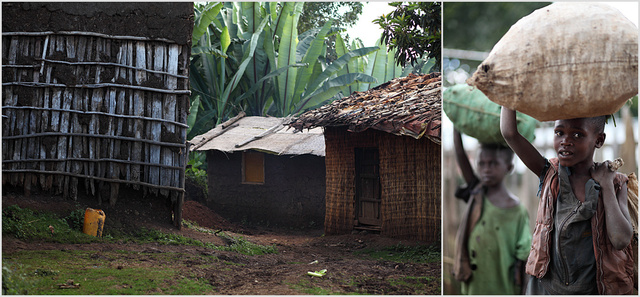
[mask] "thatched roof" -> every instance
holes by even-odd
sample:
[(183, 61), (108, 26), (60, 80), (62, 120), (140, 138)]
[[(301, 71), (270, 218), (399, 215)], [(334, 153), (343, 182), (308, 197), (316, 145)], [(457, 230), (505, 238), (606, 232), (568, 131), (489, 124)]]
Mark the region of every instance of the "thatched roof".
[(304, 113), (288, 124), (299, 131), (316, 127), (341, 126), (348, 126), (348, 130), (352, 132), (360, 132), (371, 128), (398, 135), (406, 135), (418, 139), (425, 135), (434, 142), (440, 143), (441, 110), (441, 77), (439, 72), (423, 75), (417, 75), (411, 74), (406, 77), (394, 79), (377, 87), (364, 92), (355, 92), (349, 96), (332, 102), (332, 103)]
[(192, 150), (200, 151), (217, 150), (226, 152), (243, 151), (251, 149), (281, 155), (297, 155), (310, 154), (325, 157), (325, 146), (322, 128), (317, 128), (302, 132), (289, 129), (284, 124), (290, 121), (290, 118), (284, 118), (253, 116), (245, 117), (242, 113), (236, 117), (218, 126), (206, 133), (195, 137), (190, 141)]

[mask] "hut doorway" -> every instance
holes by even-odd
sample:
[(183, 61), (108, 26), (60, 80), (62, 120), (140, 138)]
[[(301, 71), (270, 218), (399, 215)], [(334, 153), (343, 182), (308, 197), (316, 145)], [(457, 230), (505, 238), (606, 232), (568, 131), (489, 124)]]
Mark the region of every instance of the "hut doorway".
[(381, 192), (379, 168), (379, 155), (378, 148), (355, 148), (356, 188), (356, 213), (357, 211), (356, 228), (361, 229), (380, 230), (382, 221), (380, 216), (381, 200)]

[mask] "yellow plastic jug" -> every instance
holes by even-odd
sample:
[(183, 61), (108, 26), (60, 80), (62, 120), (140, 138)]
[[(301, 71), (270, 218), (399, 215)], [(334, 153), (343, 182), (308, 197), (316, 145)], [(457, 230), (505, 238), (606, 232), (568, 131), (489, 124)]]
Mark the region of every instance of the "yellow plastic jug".
[(105, 214), (102, 210), (98, 210), (90, 208), (87, 208), (85, 212), (83, 229), (83, 233), (94, 236), (102, 237), (103, 228), (105, 219)]

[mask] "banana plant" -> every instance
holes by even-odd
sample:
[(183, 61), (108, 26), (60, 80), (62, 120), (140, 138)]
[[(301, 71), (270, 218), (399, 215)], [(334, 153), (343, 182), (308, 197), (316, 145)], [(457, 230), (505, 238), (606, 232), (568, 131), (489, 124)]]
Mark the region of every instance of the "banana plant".
[[(348, 49), (339, 35), (341, 31), (329, 22), (322, 27), (298, 34), (296, 28), (304, 2), (235, 2), (229, 3), (213, 2), (205, 5), (197, 4), (195, 8), (195, 23), (193, 36), (192, 61), (190, 68), (192, 91), (192, 107), (188, 120), (190, 124), (189, 138), (202, 133), (242, 110), (251, 115), (285, 116), (298, 113), (348, 95), (355, 90), (362, 90), (389, 80), (386, 65), (396, 65), (387, 61), (386, 47), (381, 46), (367, 47), (359, 46)], [(326, 45), (325, 39), (336, 33), (341, 45), (338, 59), (330, 63), (325, 62)]]
[[(357, 91), (365, 91), (397, 77), (402, 77), (406, 76), (410, 73), (415, 73), (417, 74), (433, 72), (438, 67), (435, 67), (436, 59), (421, 60), (413, 65), (408, 65), (403, 68), (395, 63), (395, 49), (389, 49), (370, 53), (367, 57), (367, 61), (363, 64), (365, 65), (363, 73), (376, 78), (377, 82), (373, 83), (360, 83), (357, 87)], [(375, 43), (382, 48), (387, 49), (387, 46), (383, 44), (381, 38)], [(358, 46), (355, 43), (353, 47)]]
[(298, 18), (302, 9), (302, 3), (293, 3), (287, 7), (288, 1), (283, 9), (284, 15), (292, 15), (292, 19), (279, 19), (277, 35), (286, 37), (281, 40), (278, 49), (278, 66), (288, 63), (302, 62), (307, 65), (303, 68), (288, 70), (276, 77), (278, 87), (273, 108), (270, 113), (275, 116), (284, 116), (301, 112), (305, 110), (319, 105), (348, 94), (343, 93), (345, 87), (362, 81), (369, 82), (376, 81), (373, 77), (360, 73), (350, 73), (350, 75), (339, 75), (339, 73), (349, 62), (379, 49), (378, 47), (373, 47), (346, 52), (330, 65), (323, 67), (321, 62), (323, 53), (326, 52), (325, 38), (331, 34), (337, 34), (341, 30), (331, 27), (331, 22), (327, 22), (322, 28), (300, 34), (302, 38), (298, 38), (296, 30)]

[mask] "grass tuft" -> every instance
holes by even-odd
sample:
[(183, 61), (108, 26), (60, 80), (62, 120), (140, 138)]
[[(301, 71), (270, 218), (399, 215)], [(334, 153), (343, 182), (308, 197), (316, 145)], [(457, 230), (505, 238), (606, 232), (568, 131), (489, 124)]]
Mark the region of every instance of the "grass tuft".
[(422, 245), (410, 246), (401, 244), (401, 243), (381, 249), (369, 248), (354, 252), (355, 255), (359, 255), (373, 259), (384, 260), (405, 263), (428, 263), (439, 262), (441, 258), (440, 243), (437, 242), (431, 245)]
[(16, 205), (11, 205), (2, 209), (2, 229), (3, 235), (9, 235), (22, 240), (34, 240), (39, 239), (52, 242), (67, 243), (87, 243), (99, 240), (98, 238), (82, 233), (81, 230), (71, 226), (76, 223), (69, 224), (69, 221), (73, 221), (73, 213), (66, 218), (60, 218), (55, 214), (48, 212), (38, 212), (25, 208), (21, 208)]

